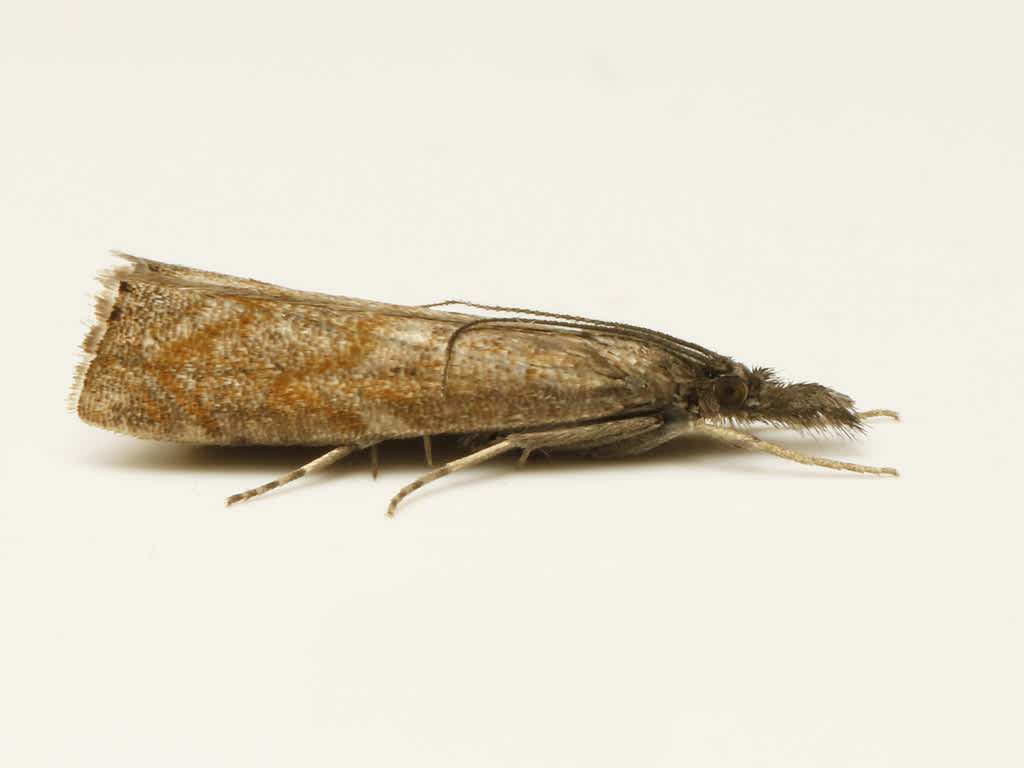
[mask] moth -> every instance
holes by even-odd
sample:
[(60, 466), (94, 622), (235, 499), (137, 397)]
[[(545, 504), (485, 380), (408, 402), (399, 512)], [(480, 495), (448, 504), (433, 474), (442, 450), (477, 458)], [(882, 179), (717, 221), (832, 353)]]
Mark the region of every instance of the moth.
[[(105, 288), (96, 303), (96, 322), (85, 339), (71, 399), (78, 414), (86, 423), (140, 438), (206, 445), (297, 445), (329, 448), (321, 456), (276, 480), (227, 498), (228, 505), (262, 494), (332, 464), (348, 454), (392, 439), (423, 437), (430, 463), (430, 437), (445, 434), (467, 435), (478, 449), (430, 471), (400, 490), (389, 503), (389, 516), (403, 498), (427, 483), (516, 449), (524, 460), (534, 450), (561, 450), (605, 458), (637, 454), (693, 433), (813, 466), (876, 475), (898, 475), (896, 470), (810, 456), (761, 439), (740, 429), (756, 423), (812, 431), (861, 432), (868, 417), (899, 417), (890, 410), (856, 411), (850, 397), (816, 383), (784, 383), (769, 368), (750, 368), (702, 346), (639, 326), (544, 312), (460, 302), (406, 306), (293, 290), (262, 282), (119, 254), (124, 264), (100, 276)], [(485, 317), (441, 308), (453, 305), (505, 314)]]

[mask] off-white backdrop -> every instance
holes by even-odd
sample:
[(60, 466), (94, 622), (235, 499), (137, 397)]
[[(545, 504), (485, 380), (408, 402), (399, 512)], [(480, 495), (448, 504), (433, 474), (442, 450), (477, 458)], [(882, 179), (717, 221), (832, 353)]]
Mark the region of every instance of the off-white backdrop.
[[(115, 2), (6, 4), (1, 11), (0, 240), (4, 256), (4, 489), (0, 529), (0, 761), (4, 766), (341, 765), (1020, 766), (1024, 761), (1024, 575), (1019, 487), (1022, 206), (1021, 13), (1014, 3), (418, 2), (339, 3)], [(223, 497), (286, 472), (310, 452), (197, 450), (133, 440), (86, 427), (64, 409), (97, 271), (109, 265), (108, 248), (315, 290), (410, 304), (457, 298), (608, 318), (657, 328), (797, 379), (821, 381), (853, 395), (862, 407), (901, 409), (904, 422), (878, 425), (859, 442), (762, 433), (814, 454), (900, 468), (900, 480), (847, 476), (697, 442), (617, 464), (537, 457), (521, 470), (505, 459), (425, 488), (388, 521), (383, 514), (390, 495), (424, 469), (414, 447), (385, 448), (376, 482), (363, 455), (255, 503), (224, 509)]]

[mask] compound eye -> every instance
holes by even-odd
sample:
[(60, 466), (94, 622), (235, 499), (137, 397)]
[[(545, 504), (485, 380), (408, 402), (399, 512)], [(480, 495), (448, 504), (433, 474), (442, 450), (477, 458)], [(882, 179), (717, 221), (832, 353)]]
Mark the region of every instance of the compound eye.
[(748, 388), (746, 382), (738, 376), (731, 375), (718, 378), (713, 383), (715, 395), (720, 405), (725, 408), (735, 408), (743, 404), (748, 395)]

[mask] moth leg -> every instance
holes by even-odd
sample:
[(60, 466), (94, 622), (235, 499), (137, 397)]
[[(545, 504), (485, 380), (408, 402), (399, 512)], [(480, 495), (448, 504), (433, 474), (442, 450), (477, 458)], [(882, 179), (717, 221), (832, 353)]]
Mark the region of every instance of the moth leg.
[(437, 469), (424, 475), (401, 489), (390, 501), (387, 512), (388, 516), (394, 516), (396, 508), (399, 502), (414, 491), (431, 482), (452, 473), (483, 462), (515, 448), (515, 444), (506, 439), (461, 458), (448, 462)]
[(231, 496), (226, 499), (227, 506), (261, 495), (300, 478), (306, 475), (329, 466), (342, 458), (359, 449), (359, 446), (348, 445), (337, 447), (320, 456), (304, 465), (268, 483)]
[(737, 446), (766, 452), (781, 458), (808, 465), (818, 466), (861, 473), (898, 476), (898, 472), (895, 468), (870, 466), (816, 457), (776, 445), (735, 429), (710, 424), (703, 422), (694, 422), (691, 427), (693, 431), (703, 433)]
[(481, 463), (511, 450), (521, 449), (526, 456), (535, 449), (544, 448), (575, 450), (583, 450), (632, 438), (661, 427), (663, 420), (660, 416), (642, 416), (557, 429), (510, 434), (500, 441), (466, 456), (447, 463), (402, 488), (391, 500), (386, 514), (393, 517), (397, 505), (412, 492), (433, 481), (455, 472)]
[(379, 444), (375, 444), (370, 447), (371, 472), (372, 479), (376, 480), (378, 473), (380, 461)]
[(862, 419), (866, 419), (880, 417), (885, 417), (890, 418), (896, 421), (900, 421), (899, 413), (893, 410), (881, 409), (872, 410), (859, 412), (858, 411), (857, 416)]
[(432, 451), (431, 435), (424, 435), (423, 438), (426, 462), (428, 466), (434, 466)]

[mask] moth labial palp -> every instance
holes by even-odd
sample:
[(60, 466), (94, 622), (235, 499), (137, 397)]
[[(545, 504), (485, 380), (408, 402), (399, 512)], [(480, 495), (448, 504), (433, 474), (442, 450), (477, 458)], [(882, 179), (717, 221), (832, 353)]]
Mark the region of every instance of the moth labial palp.
[[(258, 281), (121, 255), (126, 264), (105, 274), (94, 327), (87, 336), (73, 394), (74, 408), (85, 422), (137, 437), (205, 445), (302, 445), (329, 448), (324, 454), (274, 481), (229, 497), (228, 504), (253, 498), (327, 466), (354, 451), (369, 448), (375, 474), (378, 462), (376, 447), (385, 440), (422, 437), (428, 464), (432, 464), (431, 435), (462, 434), (483, 447), (438, 467), (401, 489), (388, 506), (389, 515), (403, 498), (424, 484), (511, 451), (560, 450), (596, 456), (634, 455), (692, 433), (800, 463), (865, 474), (896, 475), (896, 470), (815, 457), (756, 438), (740, 427), (759, 424), (810, 431), (861, 432), (868, 417), (898, 417), (892, 410), (857, 411), (849, 397), (817, 383), (785, 383), (769, 368), (750, 368), (700, 345), (638, 326), (538, 311), (459, 302), (413, 307), (293, 290)], [(447, 309), (453, 305), (507, 314), (490, 318)]]

